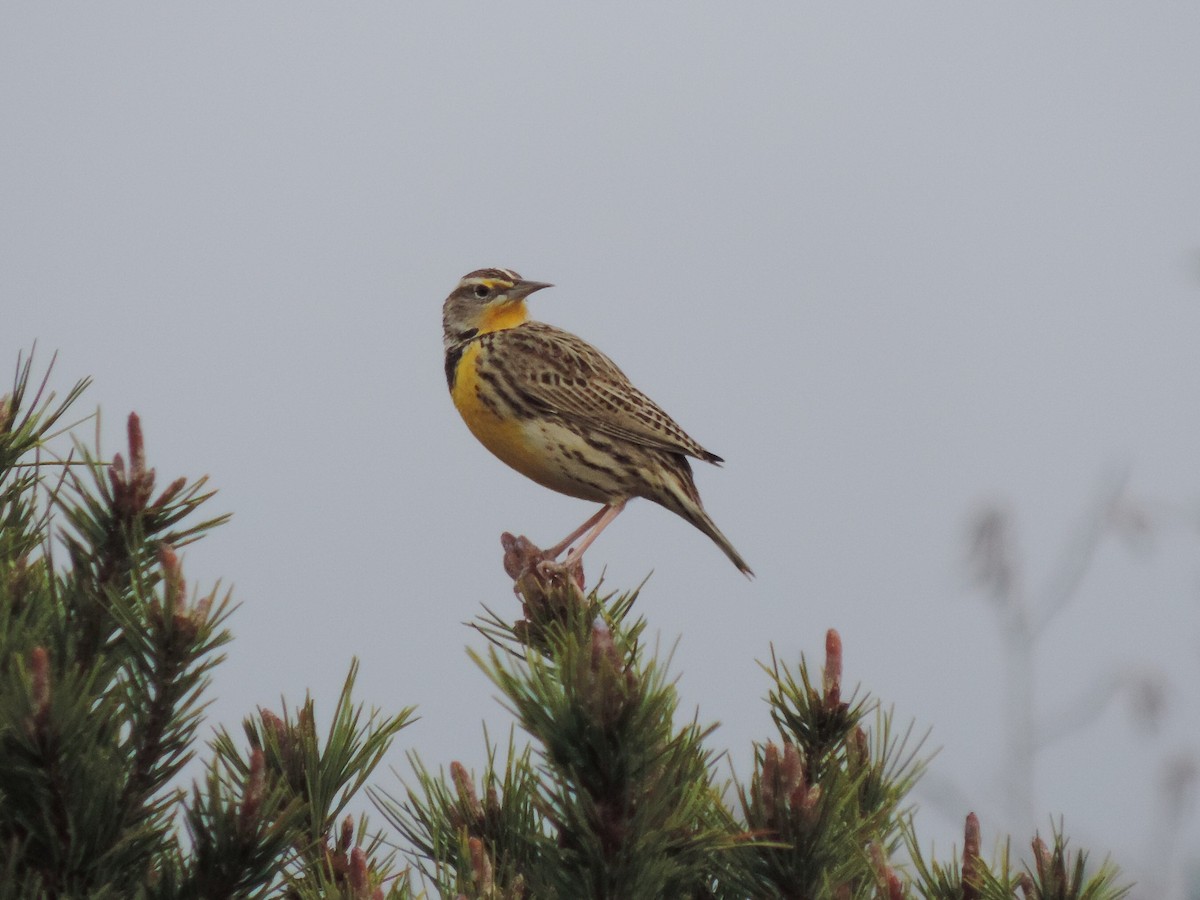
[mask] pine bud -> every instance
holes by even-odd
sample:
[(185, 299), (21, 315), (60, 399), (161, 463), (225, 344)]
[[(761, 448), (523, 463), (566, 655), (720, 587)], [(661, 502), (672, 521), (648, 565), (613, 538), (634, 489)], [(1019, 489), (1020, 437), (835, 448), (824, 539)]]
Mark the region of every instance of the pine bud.
[(131, 517), (145, 510), (153, 489), (155, 474), (154, 470), (145, 468), (144, 441), (139, 419), (136, 413), (131, 413), (128, 422), (128, 438), (130, 450), (130, 462), (128, 472), (120, 454), (115, 455), (109, 470), (109, 478), (113, 493), (113, 506), (115, 511), (126, 517)]
[(358, 900), (367, 900), (370, 896), (370, 882), (367, 862), (365, 854), (361, 848), (355, 847), (350, 855), (349, 876), (349, 883), (352, 896)]
[(483, 841), (475, 836), (468, 840), (473, 875), (476, 889), (483, 896), (489, 896), (494, 889), (494, 876), (491, 861), (486, 851)]
[(591, 638), (591, 667), (593, 672), (598, 674), (605, 670), (612, 671), (620, 671), (623, 667), (622, 661), (613, 639), (612, 632), (601, 618), (597, 617), (592, 627)]
[(888, 896), (888, 900), (904, 900), (905, 896), (902, 882), (898, 874), (893, 868), (889, 867), (886, 874)]
[(788, 741), (784, 743), (783, 759), (780, 774), (784, 790), (790, 792), (798, 786), (806, 785), (807, 775), (804, 764), (796, 747), (792, 742)]
[(183, 576), (181, 563), (173, 547), (169, 544), (164, 542), (159, 545), (158, 555), (160, 564), (163, 570), (165, 594), (167, 602), (166, 608), (174, 611), (186, 595), (186, 583)]
[(471, 825), (477, 825), (482, 823), (484, 816), (483, 808), (479, 800), (473, 781), (461, 763), (454, 760), (450, 765), (451, 776), (456, 788), (460, 803), (468, 812), (472, 819)]
[(823, 689), (825, 710), (834, 711), (840, 706), (841, 700), (840, 692), (843, 665), (842, 646), (840, 636), (836, 630), (828, 629), (826, 637), (826, 662), (823, 675)]
[(280, 749), (284, 750), (289, 741), (288, 728), (281, 718), (271, 711), (264, 709), (260, 709), (260, 716), (264, 726), (264, 730), (273, 734)]
[(846, 744), (847, 758), (851, 772), (857, 772), (870, 764), (870, 742), (867, 733), (861, 726), (857, 726), (850, 735)]
[(978, 816), (972, 811), (966, 818), (964, 833), (964, 859), (968, 856), (979, 857), (981, 842), (981, 831)]
[(250, 763), (239, 816), (239, 828), (243, 834), (249, 834), (255, 831), (260, 810), (265, 791), (265, 760), (261, 749), (254, 749), (251, 753)]
[(1052, 863), (1052, 854), (1039, 836), (1036, 836), (1032, 843), (1032, 847), (1036, 870), (1041, 881), (1045, 882)]
[(592, 626), (589, 645), (589, 676), (586, 689), (581, 696), (591, 714), (600, 725), (607, 727), (618, 721), (628, 707), (630, 699), (637, 689), (636, 677), (631, 680), (620, 651), (615, 644), (612, 633), (602, 618), (597, 617)]
[(145, 472), (145, 457), (143, 436), (140, 425), (140, 419), (135, 412), (131, 412), (127, 422), (127, 433), (130, 449), (131, 470), (135, 473)]
[(779, 753), (778, 748), (772, 741), (768, 741), (764, 748), (760, 779), (762, 803), (768, 814), (773, 810), (776, 804), (776, 785), (778, 780), (779, 760)]
[(193, 623), (198, 627), (202, 626), (208, 621), (209, 615), (214, 598), (214, 593), (211, 593), (199, 599), (192, 608), (190, 615)]
[(979, 900), (982, 877), (980, 851), (980, 824), (976, 814), (972, 812), (967, 816), (964, 831), (964, 844), (962, 864), (962, 900)]

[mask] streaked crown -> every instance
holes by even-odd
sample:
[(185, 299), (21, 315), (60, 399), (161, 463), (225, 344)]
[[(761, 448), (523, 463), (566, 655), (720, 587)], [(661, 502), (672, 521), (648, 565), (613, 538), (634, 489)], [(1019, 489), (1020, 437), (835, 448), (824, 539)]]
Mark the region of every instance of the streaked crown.
[(513, 270), (501, 268), (485, 268), (468, 273), (445, 300), (443, 308), (444, 345), (448, 348), (479, 335), (519, 325), (529, 317), (524, 300), (530, 293), (552, 285), (525, 280)]

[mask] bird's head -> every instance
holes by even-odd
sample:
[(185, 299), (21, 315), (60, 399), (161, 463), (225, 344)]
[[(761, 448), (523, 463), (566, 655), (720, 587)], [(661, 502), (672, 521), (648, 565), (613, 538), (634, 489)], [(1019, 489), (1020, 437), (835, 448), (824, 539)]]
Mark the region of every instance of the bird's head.
[(525, 299), (530, 293), (552, 286), (546, 283), (525, 280), (512, 270), (496, 268), (475, 270), (464, 276), (444, 302), (443, 311), (444, 342), (447, 347), (482, 334), (514, 327), (526, 321), (528, 317)]

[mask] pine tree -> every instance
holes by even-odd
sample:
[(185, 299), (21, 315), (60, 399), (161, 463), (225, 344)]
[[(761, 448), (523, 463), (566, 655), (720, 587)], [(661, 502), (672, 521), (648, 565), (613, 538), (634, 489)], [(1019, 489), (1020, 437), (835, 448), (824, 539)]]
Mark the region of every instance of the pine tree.
[(402, 791), (366, 789), (395, 833), (392, 837), (344, 814), (413, 712), (387, 715), (353, 704), (353, 664), (325, 730), (310, 698), (293, 711), (258, 711), (246, 719), (241, 739), (219, 729), (207, 745), (204, 777), (184, 791), (175, 784), (199, 743), (209, 676), (229, 641), (229, 592), (189, 592), (176, 551), (224, 521), (199, 515), (212, 495), (203, 480), (177, 479), (156, 495), (138, 417), (128, 419), (128, 456), (106, 461), (79, 441), (64, 459), (49, 455), (68, 412), (88, 384), (80, 382), (60, 401), (33, 385), (27, 359), (0, 407), (0, 898), (443, 897), (485, 900), (690, 898), (949, 899), (1116, 900), (1125, 894), (1114, 866), (1089, 867), (1056, 828), (1048, 843), (1035, 837), (1029, 867), (981, 857), (978, 820), (968, 816), (961, 858), (943, 863), (924, 858), (906, 797), (926, 764), (911, 728), (899, 732), (882, 706), (865, 694), (844, 696), (842, 640), (830, 630), (818, 678), (802, 657), (794, 666), (773, 657), (763, 668), (772, 734), (756, 746), (748, 783), (720, 776), (722, 754), (712, 747), (713, 727), (680, 713), (673, 677), (644, 641), (648, 622), (633, 613), (639, 591), (606, 593), (542, 562), (542, 552), (524, 539), (504, 535), (505, 565), (522, 603), (517, 622), (485, 607), (476, 623), (474, 661), (500, 691), (516, 723), (503, 748), (487, 741), (487, 764), (477, 776), (456, 761), (434, 773), (413, 753), (414, 782)]
[(203, 480), (176, 479), (155, 496), (155, 471), (147, 467), (141, 422), (128, 417), (128, 461), (119, 455), (106, 465), (79, 443), (65, 460), (46, 458), (59, 425), (88, 384), (81, 380), (60, 401), (32, 383), (32, 360), (19, 361), (13, 390), (0, 401), (0, 898), (36, 898), (401, 897), (411, 896), (405, 881), (393, 879), (385, 896), (392, 857), (362, 823), (336, 821), (353, 793), (362, 785), (410, 714), (364, 716), (351, 702), (352, 668), (324, 740), (317, 734), (311, 700), (293, 716), (262, 712), (247, 721), (244, 748), (223, 732), (211, 742), (206, 778), (184, 793), (172, 781), (194, 756), (210, 673), (231, 636), (224, 626), (233, 607), (228, 592), (188, 593), (176, 549), (202, 537), (226, 518), (197, 519), (198, 510), (212, 497)]
[[(1014, 870), (1006, 852), (991, 866), (980, 856), (978, 820), (968, 816), (961, 865), (926, 862), (921, 853), (905, 798), (925, 766), (910, 729), (897, 736), (889, 713), (868, 697), (842, 696), (842, 643), (836, 631), (827, 633), (825, 665), (815, 683), (803, 658), (793, 669), (774, 659), (765, 668), (770, 712), (777, 734), (755, 748), (755, 765), (748, 786), (719, 782), (715, 754), (705, 745), (713, 730), (692, 720), (677, 724), (674, 682), (644, 648), (645, 620), (631, 616), (637, 592), (604, 595), (559, 572), (544, 573), (541, 552), (525, 539), (504, 535), (505, 567), (522, 601), (523, 618), (512, 624), (488, 609), (475, 625), (492, 645), (475, 660), (501, 692), (533, 747), (518, 748), (510, 737), (502, 768), (494, 745), (488, 747), (488, 764), (477, 783), (457, 761), (435, 776), (416, 758), (417, 783), (401, 798), (375, 790), (377, 805), (412, 847), (417, 866), (439, 896), (492, 900), (527, 898), (787, 898), (793, 900), (895, 900), (909, 897), (996, 900), (1022, 895), (1028, 900), (1115, 900), (1126, 893), (1109, 863), (1088, 874), (1085, 853), (1071, 854), (1057, 829), (1049, 846), (1035, 836), (1033, 867)], [(735, 811), (723, 801), (732, 787), (739, 801)]]

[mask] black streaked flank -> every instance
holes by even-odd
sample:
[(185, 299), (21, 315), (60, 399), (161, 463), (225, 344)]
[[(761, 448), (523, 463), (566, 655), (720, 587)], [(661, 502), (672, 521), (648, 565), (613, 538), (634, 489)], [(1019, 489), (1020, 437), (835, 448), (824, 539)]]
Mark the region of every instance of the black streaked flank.
[(534, 418), (534, 410), (523, 404), (510, 392), (513, 386), (506, 377), (502, 383), (501, 376), (506, 373), (493, 371), (486, 368), (480, 368), (477, 372), (477, 376), (482, 382), (486, 382), (493, 390), (496, 396), (508, 406), (511, 414), (521, 419)]
[(456, 379), (457, 366), (466, 348), (466, 343), (462, 343), (451, 347), (445, 352), (445, 372), (449, 390), (453, 391), (455, 385)]

